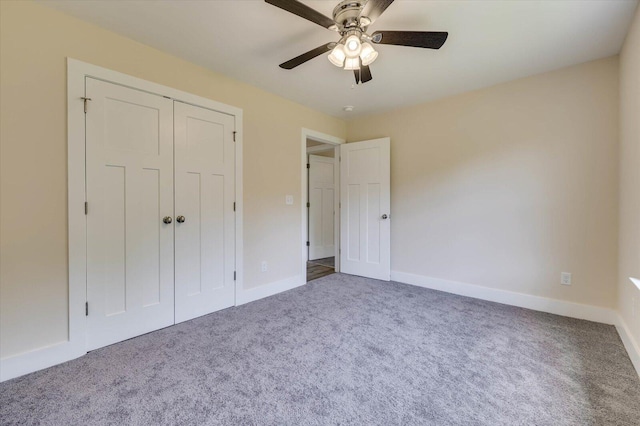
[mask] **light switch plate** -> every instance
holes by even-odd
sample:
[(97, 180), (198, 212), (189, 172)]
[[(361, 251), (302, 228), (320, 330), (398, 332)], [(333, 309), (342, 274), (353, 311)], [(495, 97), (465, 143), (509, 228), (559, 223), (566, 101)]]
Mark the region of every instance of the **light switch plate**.
[(293, 205), (293, 196), (291, 195), (286, 195), (285, 200), (286, 205)]

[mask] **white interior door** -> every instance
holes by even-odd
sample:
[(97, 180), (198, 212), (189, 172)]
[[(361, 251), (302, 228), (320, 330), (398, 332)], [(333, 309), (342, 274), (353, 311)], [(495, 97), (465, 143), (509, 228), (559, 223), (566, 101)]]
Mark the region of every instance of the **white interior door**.
[(309, 155), (309, 253), (309, 260), (331, 257), (335, 255), (334, 230), (334, 197), (335, 193), (334, 172), (335, 162), (334, 158), (314, 155)]
[(341, 203), (341, 272), (388, 281), (390, 278), (390, 138), (379, 139), (345, 144), (341, 146), (341, 168), (340, 173), (341, 189), (340, 193)]
[(175, 240), (175, 307), (176, 323), (232, 306), (235, 301), (234, 269), (235, 261), (235, 226), (234, 203), (235, 181), (235, 152), (233, 138), (235, 120), (233, 116), (175, 101), (174, 107), (175, 121), (175, 203), (176, 217)]
[(114, 84), (86, 78), (86, 96), (92, 98), (86, 116), (86, 173), (88, 212), (87, 217), (87, 297), (89, 312), (88, 318), (87, 346), (90, 350), (130, 338), (174, 323), (173, 248), (174, 241), (173, 224), (163, 224), (163, 216), (173, 217), (173, 106), (171, 100)]

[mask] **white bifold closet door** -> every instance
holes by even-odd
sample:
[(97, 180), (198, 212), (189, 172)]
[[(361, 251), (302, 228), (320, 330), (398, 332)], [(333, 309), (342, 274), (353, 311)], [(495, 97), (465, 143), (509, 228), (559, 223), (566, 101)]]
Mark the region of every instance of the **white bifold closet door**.
[(176, 216), (175, 237), (175, 273), (176, 323), (232, 306), (235, 300), (234, 272), (235, 258), (235, 217), (234, 213), (235, 173), (235, 152), (233, 138), (235, 124), (233, 116), (175, 101), (174, 107), (175, 119), (175, 212)]
[(86, 182), (88, 208), (87, 223), (87, 299), (89, 309), (87, 339), (87, 348), (91, 350), (174, 324), (174, 224), (164, 224), (163, 217), (173, 217), (173, 100), (98, 80), (86, 78), (86, 96), (91, 99), (86, 116)]
[(235, 176), (234, 117), (115, 84), (86, 78), (86, 97), (91, 98), (86, 116), (87, 252), (87, 348), (91, 350), (231, 306), (235, 303), (235, 219), (234, 210)]

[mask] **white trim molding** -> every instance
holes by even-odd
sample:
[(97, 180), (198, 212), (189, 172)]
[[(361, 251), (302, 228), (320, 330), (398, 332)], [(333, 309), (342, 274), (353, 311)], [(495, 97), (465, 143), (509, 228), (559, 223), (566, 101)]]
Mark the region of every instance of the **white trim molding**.
[(569, 317), (607, 324), (615, 326), (630, 359), (636, 371), (640, 377), (640, 343), (636, 342), (630, 330), (621, 316), (615, 310), (596, 306), (581, 304), (543, 297), (524, 294), (470, 284), (418, 275), (397, 271), (392, 271), (391, 276), (392, 281), (474, 298)]
[(392, 270), (391, 279), (398, 282), (469, 297), (548, 313), (612, 325), (617, 323), (617, 313), (612, 309), (588, 305), (531, 295), (458, 282), (424, 276)]
[(235, 270), (236, 274), (235, 293), (235, 305), (238, 305), (238, 295), (239, 289), (243, 289), (244, 283), (244, 269), (243, 258), (244, 248), (243, 244), (244, 240), (243, 231), (243, 141), (243, 116), (241, 108), (235, 116), (235, 129), (236, 133), (235, 144), (235, 154), (236, 158), (235, 171), (235, 217), (236, 221), (235, 228)]
[(236, 302), (237, 306), (262, 299), (283, 292), (293, 289), (306, 284), (306, 271), (305, 274), (292, 277), (244, 290), (237, 295)]
[(35, 349), (31, 351), (4, 358), (0, 362), (0, 382), (8, 380), (62, 363), (83, 356), (86, 352), (78, 349), (68, 341), (64, 341), (47, 346)]
[(617, 317), (616, 328), (625, 348), (636, 371), (640, 378), (640, 343), (635, 340), (630, 330), (624, 320), (619, 314)]

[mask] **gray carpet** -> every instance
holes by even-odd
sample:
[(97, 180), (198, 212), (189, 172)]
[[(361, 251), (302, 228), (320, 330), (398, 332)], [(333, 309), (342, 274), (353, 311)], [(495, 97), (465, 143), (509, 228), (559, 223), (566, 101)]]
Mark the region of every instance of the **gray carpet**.
[(613, 327), (501, 305), (400, 284), (334, 274), (291, 291), (237, 308), (233, 308), (92, 352), (80, 359), (0, 384), (0, 417), (2, 424), (91, 425), (113, 424), (158, 425), (162, 424), (183, 425), (241, 424), (255, 425), (640, 425), (640, 381)]

